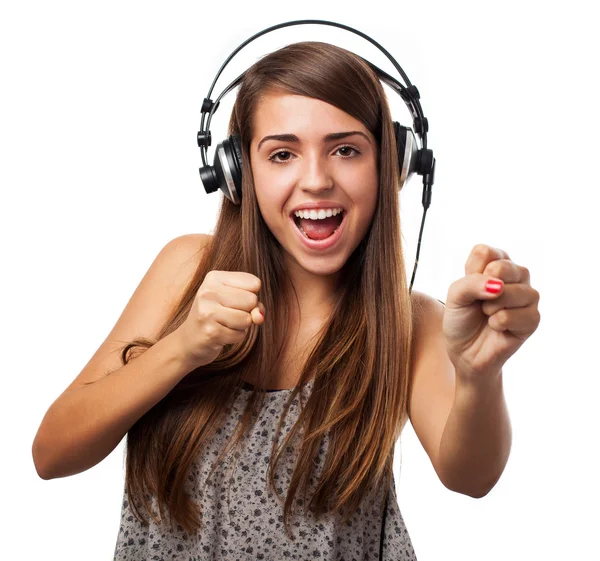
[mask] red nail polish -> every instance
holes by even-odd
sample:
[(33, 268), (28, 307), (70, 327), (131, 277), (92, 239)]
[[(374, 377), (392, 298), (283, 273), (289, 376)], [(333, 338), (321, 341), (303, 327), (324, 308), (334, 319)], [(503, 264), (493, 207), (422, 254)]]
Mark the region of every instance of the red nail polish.
[(489, 293), (498, 294), (502, 289), (503, 284), (502, 281), (492, 280), (490, 280), (486, 283), (485, 288)]
[(264, 319), (264, 315), (263, 312), (259, 310), (259, 312)]

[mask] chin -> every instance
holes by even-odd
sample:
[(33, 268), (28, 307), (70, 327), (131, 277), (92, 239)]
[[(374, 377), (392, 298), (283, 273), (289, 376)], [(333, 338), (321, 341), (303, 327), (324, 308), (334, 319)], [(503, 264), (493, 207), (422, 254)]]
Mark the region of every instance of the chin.
[(295, 263), (305, 271), (316, 276), (329, 276), (337, 274), (343, 267), (346, 261), (342, 256), (335, 258), (328, 256), (318, 256), (306, 259), (306, 257), (299, 259), (292, 255), (291, 256)]

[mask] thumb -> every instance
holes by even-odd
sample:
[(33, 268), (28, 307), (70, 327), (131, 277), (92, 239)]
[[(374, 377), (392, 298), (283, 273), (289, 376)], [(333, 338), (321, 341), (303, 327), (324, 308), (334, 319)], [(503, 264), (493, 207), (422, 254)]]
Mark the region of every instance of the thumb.
[(252, 310), (251, 315), (253, 323), (259, 325), (263, 324), (265, 320), (265, 307), (260, 301), (255, 309)]
[(472, 273), (454, 282), (450, 287), (447, 298), (446, 307), (457, 308), (468, 307), (478, 300), (493, 300), (503, 293), (504, 285), (502, 280), (486, 275), (479, 273)]

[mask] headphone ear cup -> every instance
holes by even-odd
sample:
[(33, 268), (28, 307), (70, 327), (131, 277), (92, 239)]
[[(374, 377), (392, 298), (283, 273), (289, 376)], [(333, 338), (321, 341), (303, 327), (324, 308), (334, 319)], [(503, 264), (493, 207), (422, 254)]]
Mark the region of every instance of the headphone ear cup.
[[(235, 135), (229, 137), (221, 143), (217, 145), (215, 153), (214, 164), (212, 168), (212, 173), (215, 179), (216, 188), (220, 189), (223, 193), (233, 204), (238, 205), (241, 203), (241, 148), (239, 139)], [(210, 181), (208, 171), (202, 172), (206, 168), (201, 168), (201, 177), (204, 181), (205, 176)]]
[(242, 195), (241, 180), (242, 160), (241, 143), (238, 135), (234, 135), (217, 145), (215, 152), (213, 165), (200, 168), (200, 177), (207, 193), (211, 193), (220, 189), (226, 198), (236, 205), (240, 204)]
[(415, 135), (411, 128), (405, 127), (395, 120), (393, 123), (396, 142), (399, 170), (399, 191), (407, 183), (410, 178), (417, 170), (419, 157), (418, 156), (418, 148)]
[(240, 156), (239, 141), (236, 149), (233, 138), (230, 137), (216, 146), (213, 165), (200, 168), (200, 177), (207, 193), (211, 193), (220, 189), (226, 198), (236, 205), (240, 204), (241, 200), (241, 160)]

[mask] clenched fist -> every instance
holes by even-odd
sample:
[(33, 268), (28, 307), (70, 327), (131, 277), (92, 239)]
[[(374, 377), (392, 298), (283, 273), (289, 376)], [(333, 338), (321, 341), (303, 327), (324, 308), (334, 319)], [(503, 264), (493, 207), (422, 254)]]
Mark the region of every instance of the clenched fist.
[(259, 302), (257, 294), (261, 287), (261, 279), (249, 273), (211, 270), (206, 276), (197, 292), (188, 316), (182, 325), (174, 332), (180, 339), (186, 360), (196, 368), (211, 363), (220, 353), (224, 345), (238, 343), (245, 337), (247, 330), (252, 324), (261, 325), (264, 321), (264, 306)]

